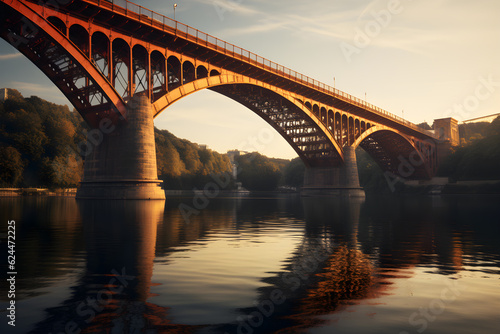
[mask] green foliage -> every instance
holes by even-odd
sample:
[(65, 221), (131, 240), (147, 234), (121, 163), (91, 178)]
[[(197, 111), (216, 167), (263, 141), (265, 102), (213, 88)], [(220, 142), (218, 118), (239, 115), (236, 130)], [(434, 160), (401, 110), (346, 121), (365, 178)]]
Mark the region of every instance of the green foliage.
[(477, 140), (484, 139), (487, 135), (488, 129), (491, 123), (485, 122), (479, 122), (475, 123), (459, 124), (459, 136), (461, 139), (463, 145), (466, 145)]
[(458, 148), (441, 163), (438, 173), (438, 175), (448, 177), (454, 180), (500, 180), (500, 117), (499, 117), (482, 130), (484, 138), (469, 142), (467, 145)]
[(61, 106), (43, 100), (37, 97), (23, 98), (19, 92), (9, 89), (9, 98), (0, 105), (0, 142), (2, 158), (2, 169), (0, 173), (0, 183), (4, 186), (38, 186), (61, 187), (77, 186), (82, 174), (82, 162), (80, 158), (70, 154), (75, 148), (75, 138), (79, 138), (78, 132), (83, 133), (81, 118), (76, 112), (71, 112), (67, 106)]
[(187, 140), (178, 138), (166, 130), (161, 130), (155, 129), (155, 136), (158, 170), (159, 178), (165, 181), (165, 184), (168, 189), (183, 189), (190, 190), (195, 187), (199, 188), (203, 188), (205, 184), (213, 181), (210, 175), (217, 175), (229, 172), (231, 167), (229, 159), (226, 155), (220, 154), (206, 148), (190, 142)]
[(256, 152), (238, 156), (235, 157), (235, 161), (238, 167), (238, 180), (241, 181), (244, 187), (250, 190), (259, 191), (268, 191), (275, 190), (278, 186), (282, 177), (282, 173), (278, 164), (273, 160), (258, 153)]
[(302, 160), (298, 157), (292, 160), (291, 160), (289, 164), (285, 167), (284, 172), (284, 180), (286, 185), (294, 187), (299, 188), (303, 186), (305, 166)]
[(0, 146), (0, 187), (13, 187), (17, 186), (20, 182), (22, 178), (23, 166), (21, 155), (16, 149), (10, 146)]

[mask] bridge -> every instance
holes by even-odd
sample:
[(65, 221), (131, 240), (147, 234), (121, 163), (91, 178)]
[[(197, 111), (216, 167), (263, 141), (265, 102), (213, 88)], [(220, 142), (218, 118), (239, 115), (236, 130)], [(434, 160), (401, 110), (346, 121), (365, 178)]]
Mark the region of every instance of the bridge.
[[(64, 94), (94, 131), (89, 132), (88, 144), (94, 149), (85, 159), (83, 180), (77, 198), (165, 198), (157, 174), (153, 119), (178, 100), (204, 89), (212, 90), (240, 103), (264, 119), (292, 146), (306, 166), (304, 192), (337, 193), (341, 191), (361, 194), (357, 172), (355, 150), (359, 146), (371, 155), (384, 171), (406, 179), (429, 179), (436, 173), (438, 162), (437, 140), (434, 134), (367, 102), (241, 48), (128, 1), (80, 0), (0, 0), (0, 35), (35, 64)], [(403, 165), (411, 163), (411, 173)]]

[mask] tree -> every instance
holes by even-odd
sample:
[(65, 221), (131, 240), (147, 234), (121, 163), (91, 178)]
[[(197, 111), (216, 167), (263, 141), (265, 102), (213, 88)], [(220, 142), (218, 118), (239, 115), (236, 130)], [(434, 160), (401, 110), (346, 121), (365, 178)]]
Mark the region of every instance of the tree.
[(43, 129), (42, 123), (40, 118), (36, 112), (29, 112), (23, 109), (22, 109), (10, 112), (7, 112), (3, 115), (2, 120), (5, 125), (5, 132), (3, 135), (5, 141), (9, 144), (18, 149), (25, 159), (36, 160), (41, 158), (44, 153), (44, 146), (48, 141)]
[(278, 186), (282, 174), (278, 167), (273, 164), (270, 159), (258, 153), (251, 153), (235, 157), (235, 160), (238, 166), (239, 171), (238, 178), (242, 183), (244, 187), (250, 190), (265, 191), (275, 190)]
[(284, 174), (285, 184), (297, 188), (302, 187), (303, 183), (305, 170), (305, 166), (302, 160), (298, 157), (288, 163), (284, 170)]
[(14, 148), (10, 146), (0, 146), (0, 186), (5, 187), (17, 186), (20, 182), (22, 178), (23, 168), (23, 163), (21, 158), (21, 154)]
[(54, 186), (63, 187), (76, 187), (79, 183), (83, 174), (83, 163), (81, 159), (73, 155), (68, 155), (67, 157), (63, 156), (57, 156), (54, 160), (50, 161), (50, 166), (52, 179), (50, 180), (49, 184)]

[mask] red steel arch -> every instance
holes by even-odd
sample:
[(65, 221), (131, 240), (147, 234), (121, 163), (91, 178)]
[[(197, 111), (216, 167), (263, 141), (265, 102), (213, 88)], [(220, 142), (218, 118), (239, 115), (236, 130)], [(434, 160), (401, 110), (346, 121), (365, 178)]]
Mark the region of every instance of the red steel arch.
[[(42, 16), (27, 3), (19, 1), (12, 1), (8, 4), (1, 2), (3, 26), (0, 35), (35, 64), (61, 91), (77, 109), (85, 120), (96, 128), (102, 118), (109, 118), (116, 121), (126, 118), (126, 110), (124, 102), (109, 82), (91, 62), (87, 54), (71, 41), (69, 37)], [(70, 28), (67, 35), (71, 35)]]
[[(186, 31), (177, 30), (178, 22), (173, 21), (176, 27), (166, 25), (167, 18), (155, 17), (156, 13), (150, 12), (138, 13), (105, 1), (91, 0), (77, 0), (65, 2), (58, 11), (45, 1), (25, 0), (0, 0), (2, 36), (32, 61), (58, 86), (90, 125), (97, 126), (102, 118), (111, 118), (115, 121), (126, 120), (126, 101), (135, 94), (146, 95), (152, 102), (156, 115), (177, 100), (201, 89), (211, 89), (239, 102), (266, 119), (290, 144), (309, 166), (337, 166), (343, 162), (343, 150), (350, 146), (366, 148), (386, 168), (391, 169), (399, 155), (409, 156), (415, 151), (426, 160), (426, 170), (416, 173), (425, 177), (435, 170), (436, 155), (428, 153), (433, 144), (422, 144), (424, 140), (433, 136), (408, 122), (356, 98), (310, 79), (235, 46), (230, 50), (227, 43), (195, 30), (193, 35), (186, 25)], [(198, 34), (204, 34), (206, 40), (198, 38)]]
[(426, 179), (431, 178), (434, 173), (432, 166), (429, 162), (436, 153), (433, 147), (418, 147), (405, 135), (396, 130), (380, 125), (370, 127), (370, 128), (359, 136), (352, 146), (356, 148), (358, 146), (364, 149), (379, 165), (385, 171), (391, 172), (394, 176), (399, 176), (405, 179)]
[(307, 166), (338, 165), (343, 162), (343, 151), (334, 138), (332, 134), (314, 113), (292, 95), (250, 78), (235, 74), (226, 74), (222, 75), (197, 79), (169, 92), (153, 103), (154, 117), (158, 116), (164, 110), (177, 101), (200, 90), (209, 89), (231, 98), (253, 111), (261, 117), (280, 133), (285, 140), (291, 145)]

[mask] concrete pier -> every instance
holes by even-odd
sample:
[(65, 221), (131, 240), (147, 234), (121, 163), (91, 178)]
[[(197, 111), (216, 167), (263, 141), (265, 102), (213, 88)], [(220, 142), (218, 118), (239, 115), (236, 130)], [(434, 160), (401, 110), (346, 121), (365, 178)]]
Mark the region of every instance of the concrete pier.
[(92, 147), (90, 154), (86, 157), (84, 165), (84, 176), (76, 195), (76, 199), (165, 199), (165, 194), (160, 185), (162, 181), (158, 180), (153, 118), (150, 101), (146, 96), (136, 96), (127, 104), (127, 121), (120, 125), (106, 124), (105, 129), (97, 129), (90, 131), (87, 139), (88, 147)]
[(301, 191), (302, 195), (308, 196), (321, 195), (343, 195), (351, 197), (365, 197), (364, 189), (360, 187), (356, 160), (355, 149), (352, 147), (344, 147), (344, 163), (342, 166), (334, 167), (314, 167), (306, 168), (304, 179), (304, 185)]

